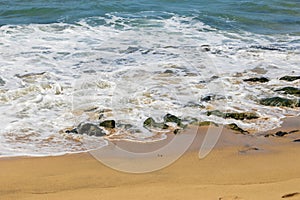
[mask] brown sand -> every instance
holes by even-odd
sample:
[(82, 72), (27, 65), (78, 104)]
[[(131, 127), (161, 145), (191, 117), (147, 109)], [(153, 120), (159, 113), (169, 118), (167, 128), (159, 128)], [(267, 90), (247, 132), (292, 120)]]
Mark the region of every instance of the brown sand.
[[(207, 128), (201, 128), (192, 146), (188, 152), (174, 163), (167, 167), (151, 173), (133, 174), (120, 172), (105, 166), (88, 153), (77, 154), (54, 157), (30, 158), (13, 158), (0, 160), (0, 200), (19, 199), (51, 199), (55, 200), (82, 199), (139, 199), (201, 199), (205, 200), (216, 199), (228, 200), (235, 199), (255, 200), (300, 199), (300, 143), (290, 142), (295, 138), (300, 138), (300, 131), (282, 138), (275, 138), (253, 137), (238, 135), (226, 130), (222, 134), (216, 148), (207, 156), (203, 159), (199, 159), (198, 150), (203, 139), (203, 132)], [(139, 152), (157, 148), (173, 138), (169, 138), (162, 142), (145, 145), (126, 142), (115, 142), (118, 146)], [(300, 129), (299, 118), (289, 118), (281, 129), (291, 130)], [(146, 158), (142, 160), (145, 164), (150, 160), (156, 162), (161, 162), (165, 155), (157, 155), (157, 158)], [(115, 157), (110, 159), (116, 159), (122, 162), (127, 158)], [(190, 133), (182, 133), (179, 137), (185, 137)], [(110, 145), (109, 149), (114, 149), (114, 145)]]

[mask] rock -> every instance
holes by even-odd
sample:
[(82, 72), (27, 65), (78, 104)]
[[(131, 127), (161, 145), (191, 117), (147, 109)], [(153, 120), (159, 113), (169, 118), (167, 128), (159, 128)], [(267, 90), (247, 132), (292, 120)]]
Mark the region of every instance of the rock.
[(182, 129), (175, 129), (173, 132), (175, 135), (180, 133)]
[(202, 98), (201, 97), (201, 101), (208, 102), (208, 101), (217, 100), (225, 99), (226, 97), (225, 96), (217, 95), (211, 94), (213, 95), (208, 95)]
[(188, 107), (199, 108), (204, 108), (206, 107), (201, 104), (193, 102), (189, 102), (185, 105), (184, 106), (184, 107)]
[(273, 97), (271, 98), (265, 98), (260, 100), (260, 104), (267, 106), (272, 106), (281, 107), (279, 106), (287, 107), (291, 107), (291, 108), (295, 107), (299, 107), (300, 106), (300, 102), (299, 100), (295, 100), (289, 99), (278, 97)]
[(174, 72), (173, 71), (168, 69), (169, 70), (165, 70), (163, 73), (169, 74), (173, 74)]
[(207, 114), (208, 116), (213, 115), (227, 119), (225, 118), (232, 118), (238, 120), (243, 120), (247, 119), (245, 120), (256, 119), (260, 117), (255, 113), (246, 112), (244, 113), (224, 113), (218, 110), (213, 110), (215, 111), (208, 111)]
[(260, 149), (256, 147), (251, 147), (247, 146), (242, 149), (238, 151), (240, 152), (238, 153), (246, 153), (252, 151), (259, 151)]
[(244, 130), (236, 125), (235, 123), (231, 123), (231, 124), (226, 125), (232, 130), (239, 132), (243, 134), (248, 134), (249, 132)]
[(217, 126), (220, 126), (216, 123), (209, 121), (201, 121), (203, 122), (195, 121), (197, 122), (193, 122), (192, 125), (201, 126), (211, 126), (211, 125), (219, 127)]
[(291, 87), (285, 87), (280, 89), (274, 90), (278, 92), (279, 91), (285, 92), (283, 93), (285, 94), (289, 94), (297, 96), (300, 96), (300, 90), (299, 88)]
[(257, 77), (255, 78), (251, 78), (245, 79), (242, 81), (249, 82), (258, 82), (262, 83), (269, 82), (269, 79), (264, 77), (258, 77), (260, 78)]
[(300, 142), (300, 139), (295, 139), (297, 140), (293, 140), (293, 142)]
[(285, 135), (290, 134), (287, 132), (279, 131), (274, 134), (279, 137), (283, 137)]
[(204, 44), (206, 45), (201, 45), (201, 49), (206, 52), (210, 51), (211, 50), (210, 45), (208, 45)]
[(300, 76), (285, 76), (283, 77), (282, 77), (278, 80), (282, 80), (291, 82), (297, 80), (299, 80), (300, 78)]
[(170, 123), (175, 123), (180, 127), (182, 127), (181, 119), (180, 119), (174, 115), (168, 113), (168, 115), (167, 113), (164, 117), (164, 121), (165, 123), (172, 122)]
[(6, 83), (0, 76), (0, 86), (4, 86)]
[(152, 118), (150, 117), (148, 118), (144, 121), (143, 126), (146, 128), (156, 128), (167, 129), (168, 127), (169, 126), (164, 123), (160, 123), (154, 122), (156, 121)]
[(65, 133), (72, 134), (70, 133), (78, 134), (77, 128), (74, 128), (70, 130), (66, 130)]
[(22, 75), (18, 74), (15, 75), (16, 77), (21, 78), (26, 78), (30, 77), (41, 76), (45, 74), (47, 72), (41, 72), (37, 73), (30, 73)]
[(223, 197), (219, 197), (219, 200), (243, 200), (243, 199), (237, 196), (225, 196)]
[(97, 125), (90, 123), (82, 123), (80, 124), (79, 124), (77, 128), (78, 134), (85, 134), (91, 136), (104, 136), (107, 134), (103, 131), (105, 130), (100, 129)]
[(265, 69), (260, 67), (256, 67), (250, 70), (250, 71), (254, 72), (258, 74), (266, 74), (268, 71)]
[(282, 196), (281, 198), (288, 198), (300, 195), (300, 193), (299, 192), (295, 192), (293, 193), (289, 193)]
[(115, 121), (113, 120), (106, 120), (102, 122), (98, 125), (106, 128), (112, 128), (110, 129), (115, 128)]
[(120, 53), (124, 53), (128, 54), (133, 53), (139, 50), (139, 49), (140, 48), (136, 47), (129, 46), (126, 50), (120, 51)]

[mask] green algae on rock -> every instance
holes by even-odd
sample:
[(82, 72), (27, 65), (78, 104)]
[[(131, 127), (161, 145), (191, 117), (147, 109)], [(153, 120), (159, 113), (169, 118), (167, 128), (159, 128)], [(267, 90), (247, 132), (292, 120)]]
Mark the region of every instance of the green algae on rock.
[(105, 131), (100, 128), (96, 125), (91, 123), (83, 123), (79, 124), (77, 128), (78, 134), (85, 134), (91, 136), (104, 136), (106, 135)]
[(300, 100), (294, 99), (290, 99), (279, 97), (272, 97), (270, 98), (265, 98), (260, 100), (259, 103), (266, 106), (270, 106), (283, 107), (292, 107), (290, 108), (299, 107), (300, 105)]
[(98, 125), (106, 128), (115, 128), (115, 121), (113, 120), (106, 120), (102, 122)]
[(249, 132), (244, 130), (237, 125), (238, 124), (232, 123), (230, 124), (228, 124), (227, 127), (231, 129), (232, 130), (233, 130), (242, 134), (248, 134)]
[(213, 115), (224, 118), (227, 119), (225, 118), (230, 118), (238, 120), (245, 120), (256, 119), (260, 117), (255, 113), (248, 112), (240, 113), (224, 113), (218, 110), (213, 110), (215, 111), (208, 111), (207, 114), (208, 116)]
[(156, 121), (152, 118), (150, 117), (148, 118), (144, 121), (143, 126), (146, 128), (156, 128), (167, 129), (168, 127), (169, 126), (164, 123), (162, 123), (154, 122)]
[(278, 89), (274, 91), (280, 92), (284, 92), (284, 94), (288, 94), (298, 96), (300, 96), (300, 90), (299, 88), (291, 87), (286, 87), (279, 89)]

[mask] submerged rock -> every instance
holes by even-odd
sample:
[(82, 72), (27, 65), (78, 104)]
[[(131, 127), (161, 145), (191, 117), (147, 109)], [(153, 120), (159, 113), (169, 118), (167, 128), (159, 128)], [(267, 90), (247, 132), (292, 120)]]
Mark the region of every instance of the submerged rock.
[(281, 107), (279, 106), (287, 107), (291, 107), (291, 108), (295, 107), (299, 107), (300, 105), (300, 101), (298, 100), (293, 99), (289, 99), (278, 97), (273, 97), (271, 98), (265, 98), (260, 100), (260, 104), (267, 106), (272, 106)]
[(249, 82), (258, 82), (262, 83), (269, 82), (269, 79), (264, 77), (254, 77), (256, 78), (251, 78), (245, 79), (242, 81)]
[(171, 70), (168, 69), (163, 72), (163, 73), (167, 74), (171, 74), (175, 73)]
[(115, 128), (115, 121), (113, 120), (106, 120), (102, 122), (98, 125), (106, 128), (112, 128), (110, 129)]
[(208, 95), (202, 98), (201, 97), (201, 101), (207, 102), (210, 101), (215, 100), (219, 100), (226, 99), (226, 97), (225, 96), (212, 94), (213, 95)]
[(260, 117), (255, 113), (248, 112), (240, 113), (224, 113), (218, 110), (213, 110), (215, 111), (208, 111), (207, 114), (208, 116), (213, 115), (224, 118), (227, 119), (225, 118), (230, 118), (238, 120), (243, 120), (247, 119), (245, 120), (256, 119)]
[(105, 131), (100, 128), (96, 125), (91, 123), (83, 123), (79, 124), (77, 128), (78, 134), (85, 134), (91, 136), (104, 136), (106, 135)]
[(229, 124), (227, 125), (229, 129), (230, 128), (232, 130), (236, 131), (243, 134), (248, 134), (249, 132), (244, 130), (234, 123)]
[(6, 84), (6, 83), (0, 76), (0, 86), (2, 86)]
[(168, 127), (169, 126), (164, 123), (162, 123), (154, 122), (156, 121), (152, 118), (150, 117), (148, 118), (144, 121), (143, 126), (146, 128), (156, 128), (167, 129)]
[(300, 78), (300, 76), (285, 76), (283, 77), (282, 77), (278, 80), (282, 80), (291, 82), (297, 80), (299, 80)]
[(286, 87), (279, 89), (278, 89), (274, 91), (279, 91), (279, 92), (281, 91), (285, 93), (285, 94), (289, 94), (297, 96), (300, 96), (300, 90), (299, 88), (291, 87)]
[(29, 73), (22, 75), (18, 74), (14, 75), (19, 78), (26, 78), (30, 77), (41, 76), (45, 74), (47, 72), (39, 72), (37, 73)]

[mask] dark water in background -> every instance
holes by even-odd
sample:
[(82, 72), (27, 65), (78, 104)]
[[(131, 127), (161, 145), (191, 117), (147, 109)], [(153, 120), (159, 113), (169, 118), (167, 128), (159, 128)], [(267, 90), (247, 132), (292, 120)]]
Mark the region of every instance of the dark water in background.
[[(50, 1), (46, 0), (25, 1), (13, 0), (2, 0), (0, 3), (0, 25), (11, 24), (19, 24), (40, 23), (45, 24), (58, 22), (75, 23), (82, 19), (90, 17), (104, 16), (108, 14), (130, 18), (140, 19), (147, 18), (169, 18), (174, 14), (181, 16), (191, 16), (200, 21), (217, 29), (235, 31), (242, 30), (256, 33), (267, 34), (289, 34), (300, 35), (300, 0), (267, 0), (259, 1), (211, 0), (202, 1), (198, 0), (151, 0), (153, 1), (143, 0), (105, 1), (97, 0), (84, 1), (82, 0), (70, 0), (60, 1), (54, 0)], [(100, 25), (102, 21), (94, 21), (95, 24)]]

